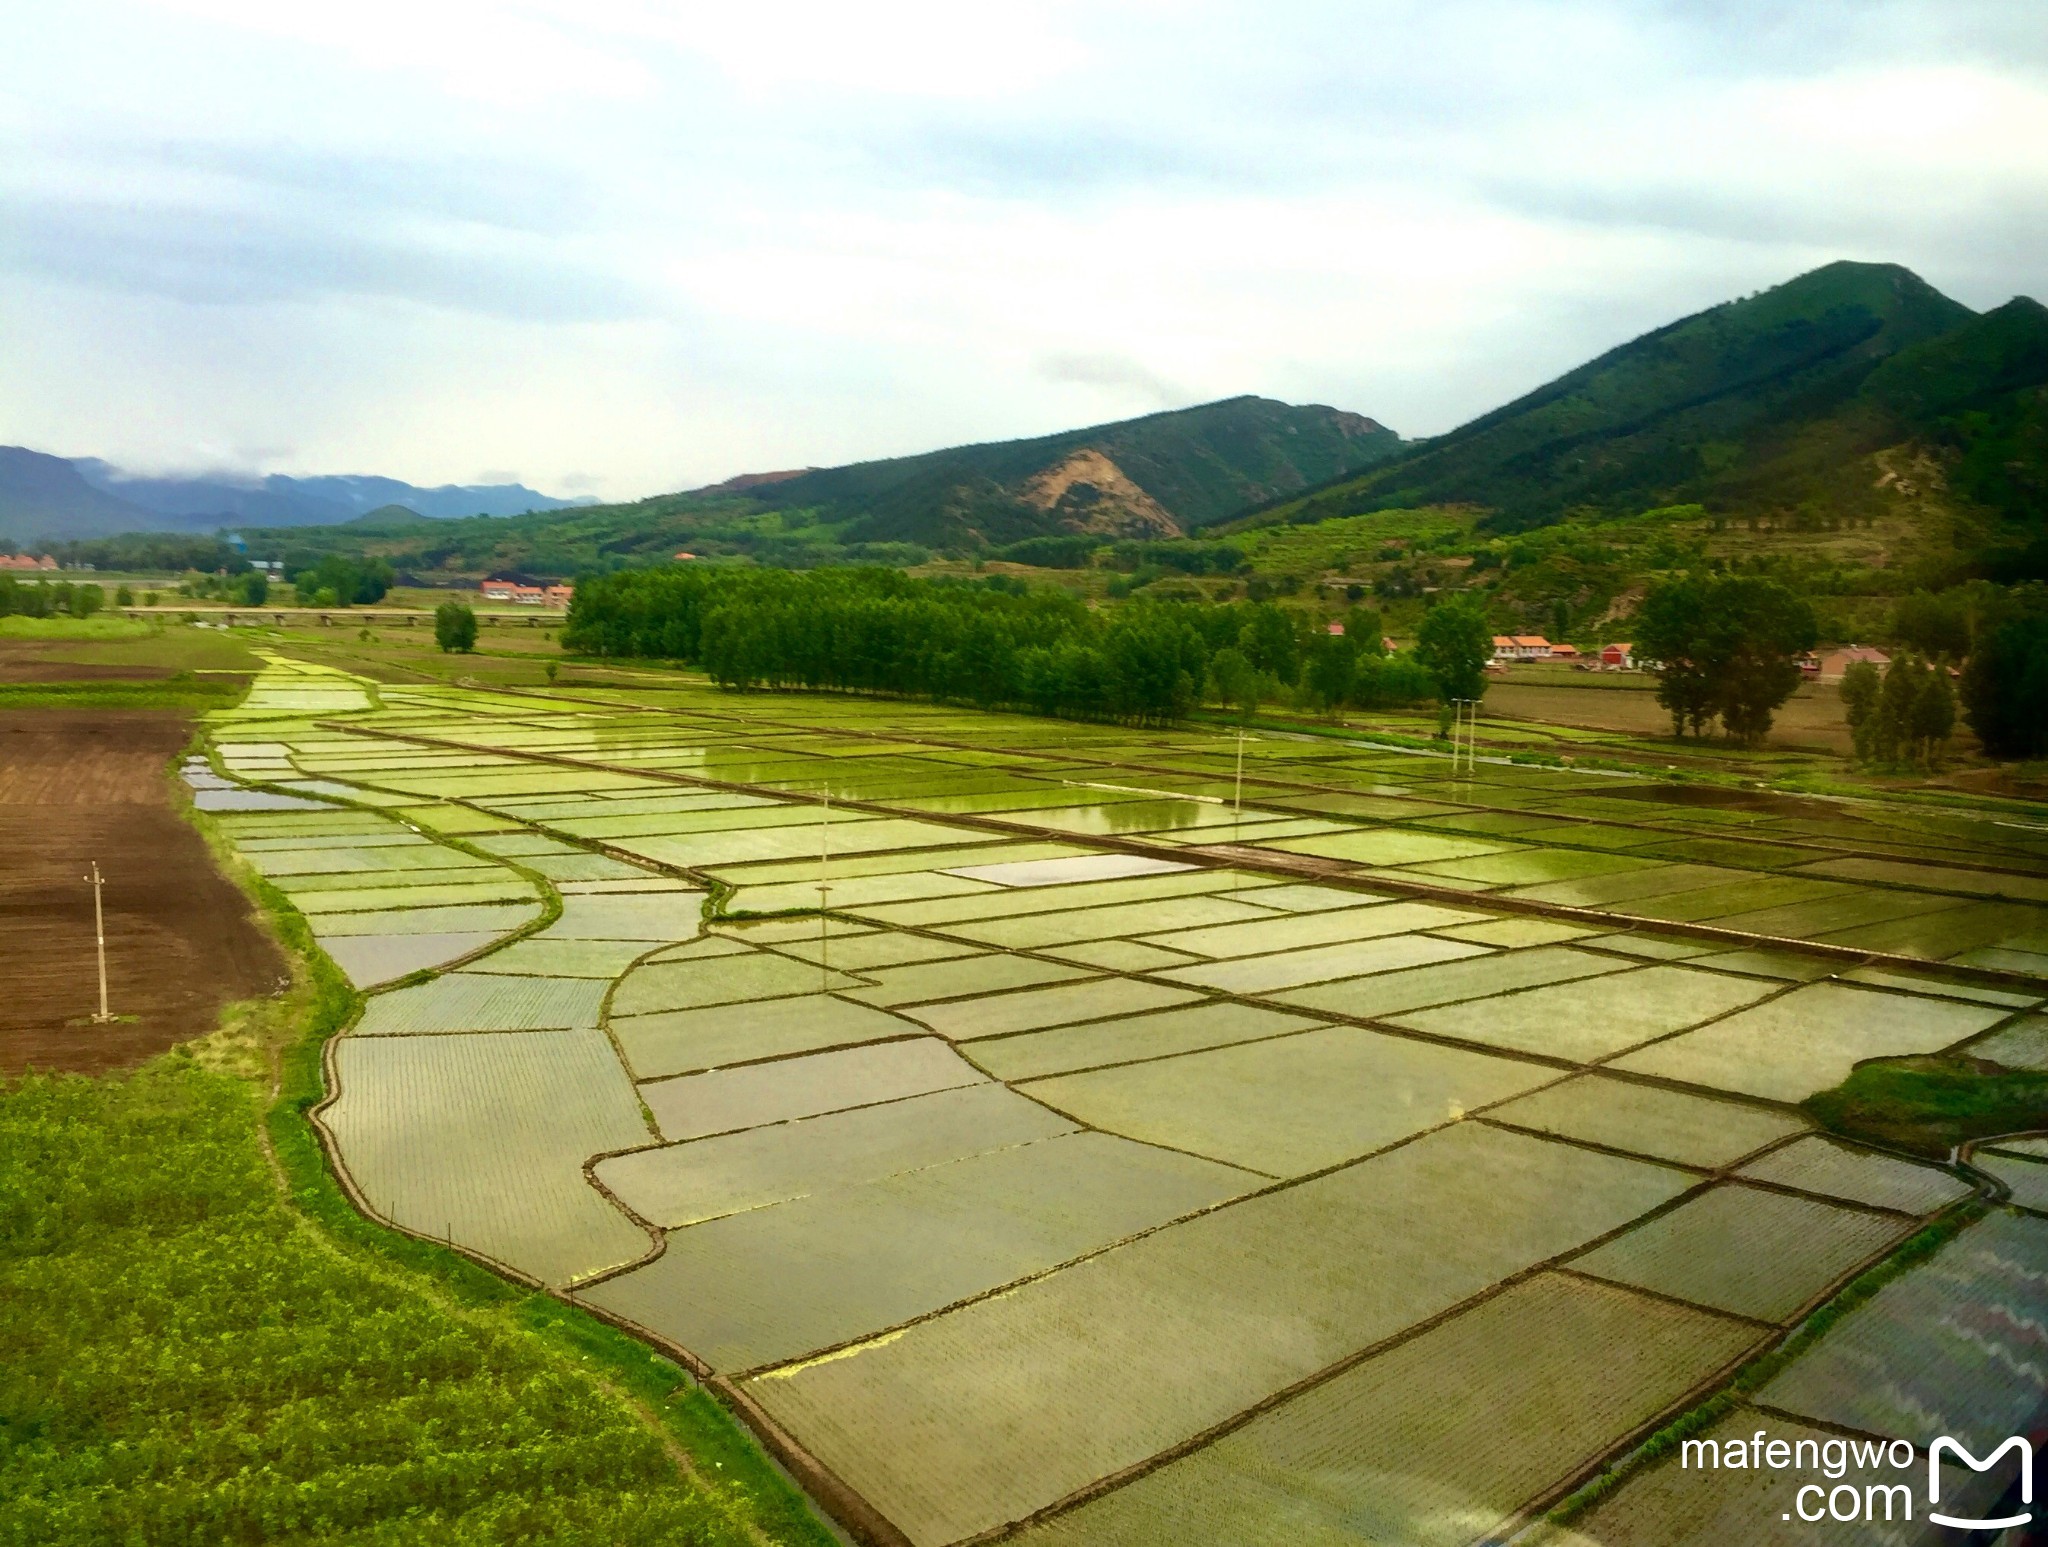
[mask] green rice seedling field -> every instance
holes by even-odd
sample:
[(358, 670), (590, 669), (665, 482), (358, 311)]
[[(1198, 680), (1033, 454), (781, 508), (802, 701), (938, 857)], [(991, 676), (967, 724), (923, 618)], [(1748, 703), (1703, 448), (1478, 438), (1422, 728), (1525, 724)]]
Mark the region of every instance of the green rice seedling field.
[[(371, 682), (270, 654), (248, 702), (209, 721), (222, 827), (368, 993), (362, 1015), (331, 1044), (323, 1124), (336, 1168), (369, 1214), (563, 1292), (690, 1366), (821, 1498), (851, 1499), (875, 1539), (938, 1547), (999, 1534), (1064, 1543), (1475, 1541), (1528, 1520), (1779, 1344), (1819, 1304), (1961, 1210), (2034, 1202), (2048, 1163), (2013, 1138), (1946, 1168), (1823, 1137), (1802, 1104), (1870, 1060), (1931, 1055), (2038, 1061), (2048, 954), (2048, 834), (1964, 812), (1666, 784), (1639, 775), (1446, 760), (1356, 739), (1081, 725), (858, 697), (718, 693), (686, 684), (531, 691)], [(1774, 1379), (1819, 1366), (1892, 1293), (1938, 1280), (2016, 1220), (2010, 1259), (2048, 1222), (2009, 1212), (1977, 1224), (1810, 1343)], [(2039, 1276), (1980, 1274), (2020, 1314)], [(1596, 1508), (1649, 1507), (1654, 1467)], [(1784, 1400), (1819, 1424), (1859, 1422)]]

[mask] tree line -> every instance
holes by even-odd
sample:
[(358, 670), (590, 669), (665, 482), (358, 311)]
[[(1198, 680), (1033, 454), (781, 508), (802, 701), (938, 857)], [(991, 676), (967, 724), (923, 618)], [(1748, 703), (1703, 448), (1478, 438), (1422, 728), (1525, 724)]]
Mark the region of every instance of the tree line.
[(1065, 716), (1153, 724), (1180, 720), (1207, 701), (1251, 713), (1260, 702), (1281, 699), (1329, 710), (1422, 702), (1439, 695), (1439, 681), (1418, 658), (1385, 654), (1378, 615), (1359, 609), (1335, 635), (1303, 613), (1266, 603), (1211, 605), (1140, 600), (1099, 612), (1061, 588), (912, 577), (878, 567), (789, 571), (676, 567), (623, 571), (579, 581), (562, 636), (565, 649), (594, 655), (664, 658), (699, 666), (722, 686), (878, 692)]
[(89, 617), (104, 606), (106, 598), (102, 587), (94, 583), (49, 582), (23, 582), (10, 575), (0, 574), (0, 616), (53, 617)]

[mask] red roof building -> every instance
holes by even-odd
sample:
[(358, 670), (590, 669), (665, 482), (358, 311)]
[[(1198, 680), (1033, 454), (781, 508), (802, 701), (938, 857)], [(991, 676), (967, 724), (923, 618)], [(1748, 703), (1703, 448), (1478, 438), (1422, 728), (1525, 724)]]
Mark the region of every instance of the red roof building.
[(535, 586), (504, 579), (490, 578), (481, 583), (480, 592), (484, 599), (490, 601), (508, 601), (516, 605), (545, 606), (566, 608), (573, 596), (573, 587), (566, 585)]

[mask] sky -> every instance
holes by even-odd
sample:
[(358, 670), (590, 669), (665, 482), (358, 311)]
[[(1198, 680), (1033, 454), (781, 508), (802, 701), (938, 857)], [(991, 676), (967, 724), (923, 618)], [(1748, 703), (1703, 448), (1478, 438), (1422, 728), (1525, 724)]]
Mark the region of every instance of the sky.
[(2037, 0), (1393, 0), (1044, 4), (389, 0), (73, 0), (13, 10), (0, 115), (0, 441), (158, 471), (381, 473), (419, 483), (523, 481), (552, 494), (626, 499), (777, 467), (819, 465), (1052, 431), (1245, 393), (1338, 405), (1413, 436), (1440, 433), (1655, 325), (1840, 258), (1901, 262), (1974, 308), (2048, 290), (2048, 35)]

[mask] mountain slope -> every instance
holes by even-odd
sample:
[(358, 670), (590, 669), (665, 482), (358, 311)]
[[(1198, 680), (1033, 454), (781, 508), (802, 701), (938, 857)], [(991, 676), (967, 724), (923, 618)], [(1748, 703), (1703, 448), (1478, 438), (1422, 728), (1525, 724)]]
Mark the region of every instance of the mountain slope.
[(395, 504), (433, 518), (513, 514), (594, 502), (553, 498), (520, 484), (423, 487), (375, 475), (324, 475), (302, 478), (276, 474), (249, 480), (179, 476), (149, 477), (127, 473), (97, 458), (79, 458), (73, 463), (82, 477), (99, 489), (159, 514), (180, 519), (180, 525), (247, 525), (282, 526), (335, 524)]
[(333, 525), (397, 504), (431, 517), (494, 515), (586, 505), (590, 500), (559, 500), (518, 484), (421, 488), (398, 480), (372, 476), (265, 477), (259, 480), (131, 475), (97, 458), (67, 459), (19, 447), (0, 447), (0, 534), (17, 542), (83, 540), (131, 531), (209, 533), (221, 527), (288, 527)]
[(0, 540), (0, 546), (12, 547), (48, 537), (101, 536), (152, 525), (151, 512), (91, 486), (67, 460), (19, 447), (0, 447)]
[(1169, 537), (1371, 464), (1401, 447), (1399, 436), (1368, 418), (1320, 405), (1296, 406), (1249, 396), (1026, 440), (965, 446), (915, 456), (803, 472), (746, 490), (768, 508), (812, 510), (823, 524), (849, 523), (848, 541), (909, 542), (956, 549), (1062, 532), (1088, 532), (1110, 537)]
[[(1808, 273), (1762, 294), (1711, 308), (1622, 345), (1525, 396), (1360, 476), (1315, 494), (1276, 518), (1312, 520), (1376, 509), (1462, 503), (1491, 507), (1490, 526), (1509, 530), (1544, 524), (1581, 505), (1618, 511), (1696, 500), (1713, 506), (1724, 497), (1770, 498), (1754, 475), (1794, 450), (1805, 431), (1855, 409), (1863, 383), (1886, 360), (1968, 324), (1975, 314), (1899, 266), (1841, 262)], [(1860, 443), (1881, 430), (1873, 418), (1850, 437), (1864, 455), (1876, 447)]]

